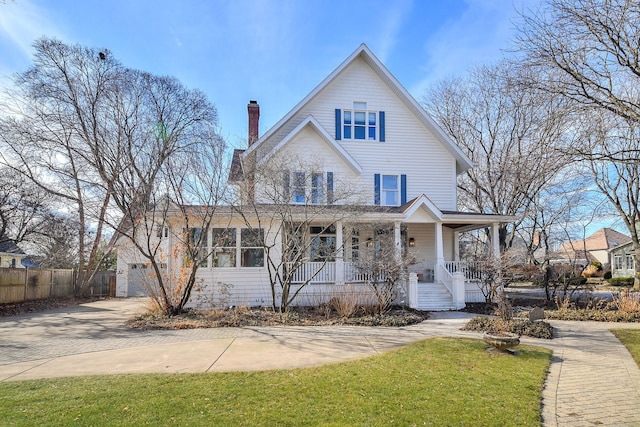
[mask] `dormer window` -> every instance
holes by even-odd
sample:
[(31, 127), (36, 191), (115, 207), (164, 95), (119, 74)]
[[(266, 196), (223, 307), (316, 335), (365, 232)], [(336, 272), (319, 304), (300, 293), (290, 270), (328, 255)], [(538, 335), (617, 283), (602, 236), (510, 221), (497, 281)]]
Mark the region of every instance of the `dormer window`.
[(367, 102), (353, 102), (353, 109), (346, 109), (344, 110), (336, 109), (336, 141), (341, 139), (348, 140), (377, 141), (385, 142), (384, 127), (384, 111), (375, 111), (367, 110)]

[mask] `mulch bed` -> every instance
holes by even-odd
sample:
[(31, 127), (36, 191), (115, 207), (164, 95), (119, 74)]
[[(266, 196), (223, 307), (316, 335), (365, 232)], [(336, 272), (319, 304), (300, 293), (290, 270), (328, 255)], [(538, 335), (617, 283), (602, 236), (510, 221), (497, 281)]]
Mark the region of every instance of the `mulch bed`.
[(224, 327), (277, 326), (315, 326), (338, 325), (382, 326), (405, 326), (419, 323), (428, 318), (429, 313), (411, 310), (394, 309), (384, 314), (361, 314), (350, 317), (341, 317), (334, 311), (308, 307), (293, 307), (286, 313), (275, 312), (269, 308), (254, 308), (240, 307), (235, 309), (225, 310), (204, 311), (190, 310), (180, 315), (168, 317), (160, 313), (149, 313), (130, 319), (127, 323), (129, 327), (143, 330), (150, 329), (182, 329)]

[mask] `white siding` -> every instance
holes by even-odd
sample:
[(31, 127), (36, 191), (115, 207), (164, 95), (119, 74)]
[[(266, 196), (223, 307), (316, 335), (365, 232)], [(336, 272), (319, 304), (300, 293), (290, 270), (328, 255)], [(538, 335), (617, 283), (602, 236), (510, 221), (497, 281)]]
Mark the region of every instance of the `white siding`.
[[(270, 160), (273, 165), (280, 166), (275, 168), (268, 167), (266, 171), (272, 171), (277, 174), (286, 169), (292, 172), (296, 171), (317, 172), (333, 172), (334, 186), (334, 197), (338, 204), (343, 204), (345, 197), (352, 203), (362, 203), (364, 199), (359, 187), (351, 184), (358, 182), (359, 178), (353, 167), (346, 162), (326, 140), (308, 125), (293, 138), (275, 155)], [(275, 183), (272, 176), (266, 178), (265, 182), (256, 181), (256, 194), (259, 201), (266, 203), (272, 202), (268, 194), (273, 193), (269, 187), (276, 183), (282, 185), (284, 178), (279, 176), (275, 177)], [(266, 190), (263, 185), (267, 186)]]
[(303, 108), (262, 146), (260, 150), (267, 150), (273, 147), (310, 114), (327, 130), (330, 135), (335, 136), (335, 109), (352, 109), (354, 101), (366, 102), (368, 111), (385, 111), (386, 142), (378, 142), (343, 140), (337, 142), (363, 167), (363, 172), (357, 183), (369, 196), (369, 203), (373, 205), (373, 175), (377, 173), (407, 175), (407, 196), (408, 200), (425, 193), (441, 210), (456, 210), (456, 182), (455, 159), (422, 124), (396, 95), (371, 69), (363, 60), (358, 58), (352, 63)]

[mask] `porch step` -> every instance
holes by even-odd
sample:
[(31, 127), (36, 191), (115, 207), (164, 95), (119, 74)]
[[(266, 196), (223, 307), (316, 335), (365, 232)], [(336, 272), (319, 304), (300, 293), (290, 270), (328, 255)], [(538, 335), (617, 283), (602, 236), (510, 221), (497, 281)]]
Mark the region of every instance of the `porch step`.
[(446, 311), (454, 309), (453, 298), (451, 294), (442, 283), (420, 283), (418, 286), (418, 296), (417, 301), (419, 310), (432, 311)]

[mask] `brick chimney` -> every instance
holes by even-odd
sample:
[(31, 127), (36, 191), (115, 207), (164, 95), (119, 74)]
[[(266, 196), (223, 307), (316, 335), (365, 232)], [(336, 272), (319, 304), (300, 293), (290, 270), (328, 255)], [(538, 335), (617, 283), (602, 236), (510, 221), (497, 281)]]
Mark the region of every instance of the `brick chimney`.
[(247, 106), (248, 114), (248, 146), (251, 146), (254, 142), (258, 140), (259, 136), (259, 126), (260, 108), (258, 103), (254, 100), (250, 100)]

